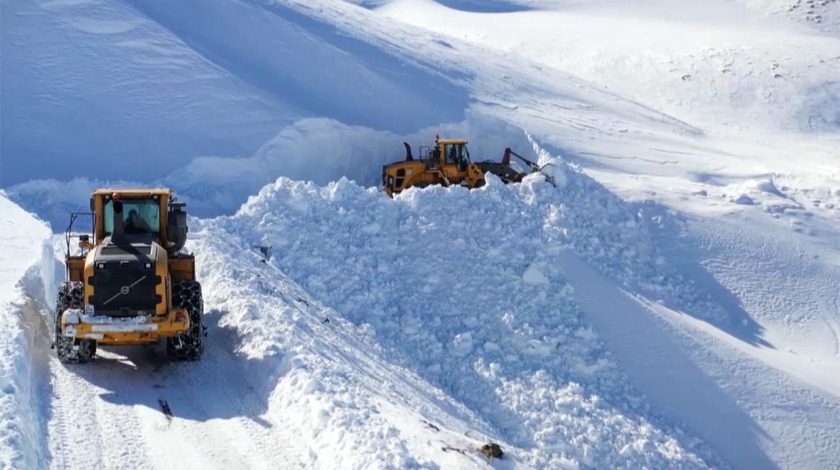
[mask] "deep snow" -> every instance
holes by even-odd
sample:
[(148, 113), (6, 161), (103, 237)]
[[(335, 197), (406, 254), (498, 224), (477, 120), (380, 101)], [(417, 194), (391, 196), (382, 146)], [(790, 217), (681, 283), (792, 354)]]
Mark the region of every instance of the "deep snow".
[(0, 329), (3, 333), (0, 337), (0, 465), (4, 468), (38, 468), (46, 460), (45, 445), (48, 439), (43, 426), (47, 417), (43, 415), (42, 389), (49, 380), (46, 366), (50, 352), (48, 348), (46, 320), (51, 314), (44, 300), (46, 293), (52, 291), (55, 265), (48, 227), (9, 200), (4, 193), (0, 191), (0, 231), (3, 249), (0, 259)]
[[(53, 260), (42, 226), (6, 200), (3, 237), (30, 251), (3, 247), (1, 259), (14, 268), (0, 286), (10, 292), (7, 362), (0, 383), (33, 393), (7, 393), (2, 423), (12, 465), (91, 468), (119, 458), (132, 467), (276, 467), (279, 461), (310, 468), (548, 468), (832, 468), (840, 457), (840, 292), (840, 207), (838, 63), (840, 3), (834, 1), (754, 0), (670, 3), (659, 0), (602, 1), (222, 1), (199, 9), (144, 1), (2, 2), (1, 182), (11, 199), (63, 231), (69, 210), (86, 210), (89, 190), (100, 185), (153, 184), (174, 186), (193, 215), (224, 217), (190, 220), (212, 335), (205, 363), (167, 365), (143, 349), (105, 349), (91, 367), (63, 367), (48, 355)], [(402, 141), (428, 146), (435, 134), (469, 137), (474, 157), (498, 159), (505, 145), (552, 165), (557, 189), (534, 176), (521, 185), (504, 186), (494, 179), (482, 190), (426, 188), (389, 200), (375, 190), (382, 164), (403, 157)], [(501, 462), (486, 462), (474, 449), (492, 439), (509, 452)], [(166, 399), (176, 416), (169, 422), (156, 400)], [(272, 258), (262, 260), (257, 246), (271, 244)]]

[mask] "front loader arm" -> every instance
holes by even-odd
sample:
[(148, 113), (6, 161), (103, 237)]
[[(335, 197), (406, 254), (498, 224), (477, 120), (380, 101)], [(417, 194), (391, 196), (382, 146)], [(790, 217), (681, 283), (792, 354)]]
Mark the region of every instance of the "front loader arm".
[(511, 155), (515, 156), (526, 164), (531, 168), (533, 172), (539, 172), (541, 168), (537, 164), (523, 157), (508, 147), (505, 150), (502, 162), (506, 166), (510, 165), (510, 159)]
[[(509, 167), (510, 165), (510, 159), (511, 155), (515, 156), (522, 161), (531, 168), (532, 172), (538, 172), (542, 173), (542, 169), (539, 165), (534, 162), (527, 159), (518, 154), (508, 147), (505, 150), (502, 162), (502, 166)], [(547, 181), (556, 187), (556, 185), (553, 175), (543, 173)], [(546, 165), (550, 166), (551, 164)]]

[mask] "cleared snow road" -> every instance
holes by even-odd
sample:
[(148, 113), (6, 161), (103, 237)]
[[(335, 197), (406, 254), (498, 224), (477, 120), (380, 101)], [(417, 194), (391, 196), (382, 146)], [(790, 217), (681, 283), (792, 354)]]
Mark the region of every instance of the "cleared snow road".
[[(50, 362), (53, 390), (51, 409), (46, 411), (50, 440), (51, 468), (109, 468), (250, 469), (303, 468), (302, 449), (292, 432), (282, 424), (262, 417), (268, 404), (257, 395), (221, 335), (208, 342), (203, 361), (186, 363), (169, 363), (160, 347), (101, 348), (94, 363), (82, 365), (63, 365), (53, 357)], [(211, 330), (216, 331), (218, 312), (209, 312), (205, 318)], [(171, 418), (163, 412), (163, 402), (171, 409)]]

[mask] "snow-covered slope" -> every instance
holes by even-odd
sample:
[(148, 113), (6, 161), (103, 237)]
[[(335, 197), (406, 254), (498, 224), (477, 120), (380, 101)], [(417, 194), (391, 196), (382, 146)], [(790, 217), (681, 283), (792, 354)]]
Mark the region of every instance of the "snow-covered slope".
[(794, 129), (836, 130), (840, 122), (840, 82), (837, 75), (840, 59), (836, 56), (837, 34), (822, 35), (790, 26), (777, 18), (763, 17), (739, 2), (717, 0), (673, 9), (664, 1), (637, 0), (629, 2), (586, 2), (586, 6), (569, 2), (554, 11), (527, 11), (486, 15), (446, 7), (446, 3), (427, 0), (395, 0), (376, 10), (389, 17), (459, 39), (486, 45), (527, 57), (544, 66), (561, 70), (605, 87), (611, 91), (685, 120), (736, 127), (763, 125)]
[[(163, 177), (200, 155), (249, 156), (282, 127), (308, 116), (330, 116), (346, 123), (404, 132), (462, 117), (466, 96), (446, 81), (360, 41), (335, 33), (329, 25), (303, 17), (280, 5), (242, 1), (160, 3), (146, 0), (93, 2), (11, 0), (2, 2), (2, 81), (0, 115), (4, 136), (0, 149), (5, 157), (0, 185), (6, 186), (32, 179), (86, 177), (147, 181)], [(37, 168), (27, 162), (41, 161)]]
[[(3, 438), (15, 467), (94, 468), (116, 459), (131, 467), (276, 468), (281, 463), (308, 468), (834, 468), (840, 453), (840, 177), (839, 2), (808, 0), (670, 1), (247, 0), (173, 4), (140, 0), (33, 2), (1, 2), (0, 182), (13, 200), (63, 230), (69, 210), (86, 210), (88, 190), (99, 185), (152, 184), (174, 186), (193, 215), (223, 217), (191, 220), (190, 248), (196, 250), (211, 331), (206, 362), (171, 365), (145, 349), (106, 349), (87, 367), (64, 367), (48, 356), (50, 279), (28, 266), (51, 266), (50, 254), (1, 249), (9, 260), (13, 322), (0, 337), (14, 351), (3, 358)], [(558, 188), (533, 175), (520, 185), (504, 186), (494, 179), (480, 191), (426, 187), (389, 200), (375, 189), (383, 163), (403, 157), (402, 141), (427, 146), (436, 134), (468, 138), (473, 156), (496, 159), (507, 145), (552, 167)], [(5, 200), (18, 244), (41, 247), (44, 227)], [(503, 445), (505, 460), (488, 462), (474, 450), (491, 439)], [(175, 416), (167, 420), (157, 400), (166, 400)], [(273, 245), (270, 260), (260, 258), (259, 246)], [(18, 233), (18, 219), (33, 226)]]

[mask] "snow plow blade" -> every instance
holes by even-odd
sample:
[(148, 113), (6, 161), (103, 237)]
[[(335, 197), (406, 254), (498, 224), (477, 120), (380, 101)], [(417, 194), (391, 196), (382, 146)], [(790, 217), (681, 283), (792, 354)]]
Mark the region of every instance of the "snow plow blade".
[(503, 157), (501, 164), (490, 162), (485, 162), (481, 164), (499, 165), (487, 170), (488, 171), (497, 175), (506, 183), (511, 182), (520, 182), (527, 174), (518, 172), (510, 167), (511, 156), (514, 156), (523, 162), (531, 169), (531, 173), (541, 173), (549, 183), (556, 187), (555, 179), (549, 174), (543, 172), (544, 167), (540, 167), (537, 163), (527, 159), (515, 152), (510, 148), (506, 148)]
[(118, 317), (87, 315), (81, 310), (75, 309), (67, 309), (61, 317), (60, 331), (62, 336), (84, 340), (94, 340), (99, 344), (122, 345), (156, 343), (160, 338), (177, 336), (185, 333), (190, 327), (189, 313), (183, 309), (172, 309), (169, 315), (157, 317), (151, 315), (127, 317)]

